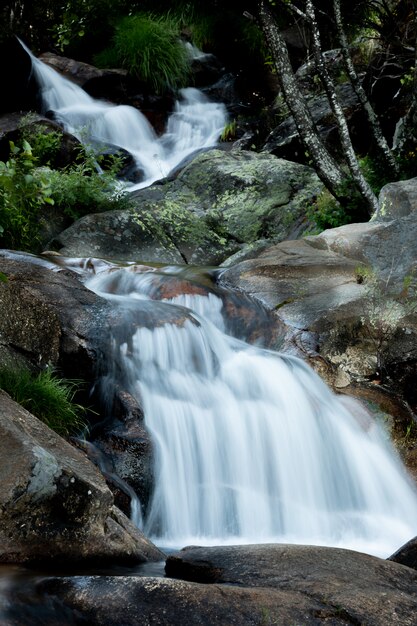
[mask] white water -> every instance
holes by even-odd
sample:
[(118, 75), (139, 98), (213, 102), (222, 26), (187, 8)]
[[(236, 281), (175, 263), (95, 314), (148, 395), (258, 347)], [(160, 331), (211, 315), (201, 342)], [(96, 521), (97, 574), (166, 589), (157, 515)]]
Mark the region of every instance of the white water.
[[(298, 359), (255, 348), (222, 334), (221, 299), (194, 295), (166, 301), (166, 308), (185, 304), (200, 311), (182, 324), (167, 324), (151, 329), (138, 326), (128, 343), (115, 344), (114, 360), (123, 368), (125, 386), (143, 401), (147, 426), (157, 447), (156, 488), (145, 523), (145, 532), (161, 545), (278, 542), (317, 544), (346, 547), (386, 557), (417, 533), (417, 499), (416, 492), (384, 432), (359, 403), (333, 394), (315, 373)], [(108, 274), (104, 272), (88, 281), (88, 287), (128, 308), (140, 308), (150, 292), (151, 274), (120, 270)]]
[(109, 144), (127, 150), (135, 159), (138, 169), (143, 171), (143, 181), (130, 187), (131, 191), (147, 186), (153, 182), (166, 176), (188, 156), (196, 151), (215, 146), (227, 120), (226, 110), (223, 104), (211, 102), (200, 90), (189, 88), (181, 90), (181, 100), (176, 102), (174, 113), (169, 117), (166, 132), (159, 138), (145, 116), (135, 108), (124, 105), (117, 106), (110, 103), (92, 98), (80, 87), (65, 78), (53, 69), (34, 57), (26, 46), (21, 43), (31, 58), (34, 73), (40, 87), (44, 112), (53, 111), (57, 120), (70, 132), (84, 142), (93, 142), (96, 146)]

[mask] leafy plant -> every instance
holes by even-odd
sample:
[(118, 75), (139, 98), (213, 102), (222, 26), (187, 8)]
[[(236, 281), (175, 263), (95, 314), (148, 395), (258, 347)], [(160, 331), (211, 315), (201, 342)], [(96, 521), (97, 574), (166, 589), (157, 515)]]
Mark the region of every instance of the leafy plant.
[[(123, 18), (117, 26), (113, 39), (113, 45), (111, 49), (104, 52), (104, 60), (114, 59), (130, 73), (145, 81), (158, 93), (162, 93), (170, 89), (175, 89), (185, 86), (189, 77), (190, 64), (186, 50), (180, 39), (180, 34), (177, 21), (173, 19), (168, 15), (158, 16), (151, 14), (140, 13)], [(100, 54), (94, 59), (99, 65), (103, 66), (103, 58)]]
[(129, 202), (126, 191), (116, 180), (116, 174), (121, 164), (117, 156), (106, 155), (106, 171), (99, 169), (100, 162), (104, 157), (96, 157), (92, 151), (82, 148), (77, 163), (62, 170), (51, 170), (50, 177), (51, 195), (57, 208), (59, 208), (71, 218), (76, 219), (90, 213), (103, 212), (109, 210), (128, 208)]
[(62, 132), (41, 127), (36, 124), (37, 115), (30, 113), (23, 117), (19, 125), (20, 134), (22, 141), (26, 141), (31, 147), (33, 155), (35, 155), (37, 166), (51, 166), (57, 154), (61, 147), (63, 136)]
[(378, 160), (368, 155), (359, 160), (359, 165), (364, 176), (374, 193), (378, 194), (382, 187), (391, 180), (386, 169)]
[(51, 205), (75, 220), (86, 214), (116, 209), (128, 208), (129, 202), (125, 189), (117, 182), (116, 174), (122, 163), (117, 156), (106, 156), (106, 172), (99, 167), (100, 158), (91, 151), (82, 147), (76, 163), (62, 170), (56, 170), (46, 166), (39, 167), (40, 158), (48, 160), (58, 145), (59, 133), (54, 133), (44, 136), (36, 130), (32, 137), (40, 155), (36, 154), (27, 140), (23, 140), (21, 148), (10, 141), (10, 158), (5, 162), (0, 162), (0, 246), (32, 251), (36, 251), (39, 245), (40, 222), (44, 206)]
[(46, 204), (53, 204), (54, 202), (51, 196), (50, 175), (50, 170), (36, 167), (36, 158), (29, 143), (24, 140), (21, 148), (10, 142), (10, 157), (6, 162), (0, 161), (0, 242), (30, 250), (33, 246), (33, 242), (37, 235), (38, 229), (38, 215), (40, 208)]
[(331, 193), (325, 188), (317, 197), (315, 202), (307, 207), (307, 216), (316, 223), (320, 230), (337, 227), (349, 223), (350, 219), (346, 211)]
[(86, 409), (73, 401), (78, 385), (78, 381), (64, 380), (58, 377), (49, 369), (35, 375), (24, 369), (14, 369), (3, 367), (0, 371), (0, 388), (6, 392), (18, 403), (45, 423), (56, 432), (64, 437), (87, 429), (85, 417)]

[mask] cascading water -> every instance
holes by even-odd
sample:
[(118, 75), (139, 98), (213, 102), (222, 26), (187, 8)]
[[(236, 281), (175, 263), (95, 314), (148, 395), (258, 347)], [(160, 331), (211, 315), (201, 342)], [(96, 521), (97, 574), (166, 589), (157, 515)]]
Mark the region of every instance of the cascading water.
[[(296, 358), (258, 349), (223, 334), (222, 301), (214, 294), (180, 296), (157, 304), (175, 311), (181, 322), (160, 324), (153, 328), (137, 325), (132, 329), (128, 340), (115, 341), (112, 358), (123, 373), (125, 387), (143, 402), (146, 422), (157, 448), (155, 489), (145, 521), (145, 531), (160, 545), (278, 542), (320, 544), (347, 547), (386, 557), (417, 532), (417, 495), (383, 430), (357, 402), (334, 395), (314, 372)], [(87, 281), (87, 286), (126, 310), (138, 310), (151, 304), (153, 273), (120, 269), (102, 273)]]
[(153, 182), (166, 176), (188, 156), (196, 151), (215, 146), (227, 120), (226, 110), (223, 104), (212, 102), (199, 90), (191, 88), (181, 90), (181, 100), (176, 102), (175, 109), (168, 121), (167, 131), (159, 138), (145, 116), (135, 108), (124, 105), (118, 106), (92, 98), (82, 89), (33, 56), (29, 49), (21, 42), (31, 59), (34, 74), (40, 87), (43, 111), (53, 111), (56, 119), (70, 132), (83, 141), (89, 141), (99, 145), (108, 144), (122, 148), (131, 154), (135, 160), (138, 170), (143, 171), (143, 180), (129, 188), (133, 190), (148, 186)]

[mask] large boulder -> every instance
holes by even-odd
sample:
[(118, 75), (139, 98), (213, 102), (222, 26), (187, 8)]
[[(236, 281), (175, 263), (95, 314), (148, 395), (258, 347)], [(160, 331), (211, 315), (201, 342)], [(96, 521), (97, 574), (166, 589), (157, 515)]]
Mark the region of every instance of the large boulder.
[(90, 256), (96, 256), (119, 261), (140, 261), (179, 264), (184, 262), (180, 252), (172, 241), (164, 237), (164, 233), (153, 232), (151, 228), (147, 229), (142, 222), (131, 210), (118, 210), (88, 215), (78, 220), (56, 237), (48, 244), (48, 248), (57, 249), (62, 255), (79, 257)]
[(323, 187), (313, 170), (308, 167), (282, 160), (270, 155), (238, 150), (227, 153), (219, 150), (199, 153), (174, 179), (133, 193), (133, 209), (129, 211), (116, 211), (82, 218), (56, 238), (53, 244), (61, 253), (71, 256), (97, 255), (120, 260), (138, 259), (171, 263), (218, 264), (244, 245), (267, 239), (278, 241), (300, 237), (312, 226), (306, 216), (306, 209)]
[(72, 59), (67, 57), (61, 56), (51, 52), (46, 52), (39, 55), (39, 60), (52, 68), (70, 80), (88, 91), (88, 86), (100, 80), (112, 82), (113, 81), (121, 83), (126, 82), (127, 71), (122, 69), (100, 69), (90, 64)]
[(375, 402), (377, 385), (382, 383), (381, 404), (386, 405), (385, 393), (389, 391), (398, 401), (398, 415), (405, 430), (413, 418), (408, 405), (414, 410), (417, 406), (414, 381), (417, 370), (417, 321), (413, 279), (417, 252), (415, 234), (417, 225), (414, 212), (404, 217), (383, 221), (347, 225), (296, 241), (287, 241), (263, 249), (256, 258), (247, 258), (226, 269), (221, 276), (221, 282), (254, 296), (275, 312), (276, 316), (287, 325), (287, 345), (317, 368), (333, 386), (348, 392), (368, 389), (367, 394)]
[(19, 357), (23, 355), (27, 363), (37, 367), (53, 366), (58, 368), (69, 378), (79, 378), (89, 381), (94, 379), (98, 354), (107, 340), (109, 331), (107, 323), (110, 309), (107, 302), (84, 287), (75, 273), (60, 268), (46, 260), (38, 259), (30, 255), (0, 251), (0, 270), (5, 278), (0, 284), (0, 345), (5, 352)]
[(49, 626), (87, 623), (91, 626), (119, 626), (121, 618), (124, 626), (144, 625), (173, 626), (186, 624), (192, 626), (249, 626), (273, 624), (287, 625), (298, 624), (345, 626), (350, 624), (414, 626), (417, 607), (416, 588), (417, 572), (404, 566), (352, 551), (321, 547), (278, 545), (260, 545), (205, 548), (187, 548), (167, 560), (167, 574), (185, 579), (146, 577), (85, 576), (43, 579), (28, 587), (9, 586), (4, 601), (8, 608), (3, 619), (4, 626)]
[(386, 185), (381, 189), (378, 200), (378, 208), (371, 221), (385, 221), (403, 217), (408, 215), (416, 210), (417, 206), (417, 178), (407, 180), (394, 182)]
[(137, 562), (162, 559), (162, 555), (113, 504), (113, 497), (102, 476), (85, 456), (12, 400), (9, 396), (0, 390), (0, 468), (2, 479), (0, 487), (0, 562), (34, 562), (60, 560), (71, 562), (89, 561), (94, 563)]

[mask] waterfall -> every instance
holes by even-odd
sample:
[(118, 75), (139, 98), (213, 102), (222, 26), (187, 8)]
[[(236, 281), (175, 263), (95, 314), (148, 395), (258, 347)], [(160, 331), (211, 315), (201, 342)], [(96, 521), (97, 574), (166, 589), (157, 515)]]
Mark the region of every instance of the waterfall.
[[(145, 519), (145, 532), (162, 546), (275, 542), (318, 544), (346, 547), (386, 557), (417, 533), (417, 499), (415, 490), (383, 429), (358, 402), (333, 394), (316, 374), (298, 358), (256, 348), (224, 334), (222, 300), (214, 294), (204, 295), (182, 295), (154, 304), (174, 311), (182, 322), (135, 325), (126, 330), (128, 337), (114, 342), (114, 353), (109, 356), (123, 373), (122, 385), (143, 402), (146, 423), (156, 447), (155, 488)], [(129, 269), (101, 273), (87, 281), (87, 286), (122, 309), (137, 310), (151, 305), (153, 272)]]
[(128, 188), (132, 191), (149, 185), (153, 182), (166, 176), (188, 156), (196, 151), (215, 146), (227, 120), (226, 110), (223, 104), (210, 101), (201, 91), (193, 88), (180, 90), (181, 99), (176, 102), (174, 111), (168, 120), (167, 131), (159, 138), (147, 119), (138, 109), (125, 105), (117, 106), (105, 101), (95, 99), (88, 95), (82, 88), (63, 77), (52, 68), (36, 58), (21, 41), (24, 48), (30, 56), (34, 73), (40, 88), (43, 112), (53, 111), (55, 119), (60, 122), (67, 131), (73, 134), (82, 142), (91, 142), (95, 145), (110, 145), (122, 148), (131, 154), (135, 160), (138, 170), (143, 171), (143, 181)]

